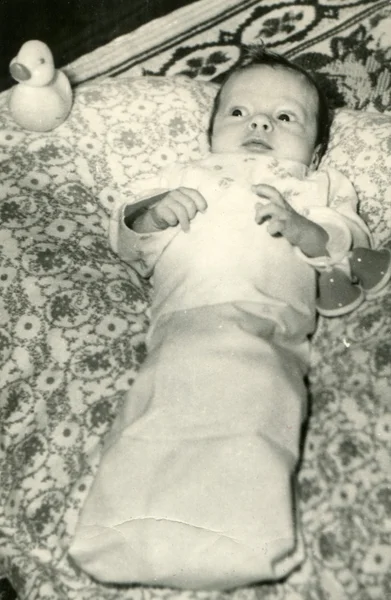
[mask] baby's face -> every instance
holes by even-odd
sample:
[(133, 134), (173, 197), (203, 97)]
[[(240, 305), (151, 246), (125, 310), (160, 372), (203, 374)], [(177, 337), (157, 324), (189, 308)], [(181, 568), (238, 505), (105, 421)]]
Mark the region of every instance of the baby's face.
[(318, 98), (317, 93), (303, 75), (282, 67), (274, 67), (258, 65), (234, 74), (222, 88), (218, 109), (214, 120), (211, 141), (212, 152), (225, 153), (237, 152), (263, 154), (293, 160), (309, 166), (317, 164), (317, 147), (316, 149)]

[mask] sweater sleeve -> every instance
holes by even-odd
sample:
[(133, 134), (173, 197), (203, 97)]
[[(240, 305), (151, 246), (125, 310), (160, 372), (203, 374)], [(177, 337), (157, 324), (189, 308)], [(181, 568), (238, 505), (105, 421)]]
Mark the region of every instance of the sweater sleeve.
[(170, 188), (166, 179), (162, 176), (158, 176), (139, 181), (131, 188), (136, 200), (132, 203), (125, 203), (115, 209), (111, 215), (109, 225), (109, 237), (111, 248), (123, 260), (132, 266), (142, 276), (146, 278), (150, 277), (159, 258), (167, 246), (180, 230), (180, 226), (170, 227), (162, 231), (141, 234), (134, 231), (126, 225), (125, 219), (148, 203), (150, 198), (168, 191)]
[(327, 205), (307, 207), (303, 213), (307, 218), (317, 223), (325, 229), (329, 237), (326, 248), (329, 255), (324, 257), (308, 258), (298, 248), (297, 251), (302, 258), (315, 266), (326, 266), (339, 263), (343, 261), (352, 247), (369, 247), (372, 243), (371, 236), (367, 226), (357, 213), (358, 201), (356, 192), (352, 184), (343, 174), (336, 170), (330, 169), (322, 173), (328, 188)]
[(371, 236), (368, 227), (358, 214), (358, 200), (356, 191), (353, 185), (345, 175), (334, 169), (329, 169), (328, 173), (329, 181), (329, 207), (337, 212), (345, 222), (349, 229), (352, 237), (352, 247), (363, 246), (368, 246), (372, 244)]

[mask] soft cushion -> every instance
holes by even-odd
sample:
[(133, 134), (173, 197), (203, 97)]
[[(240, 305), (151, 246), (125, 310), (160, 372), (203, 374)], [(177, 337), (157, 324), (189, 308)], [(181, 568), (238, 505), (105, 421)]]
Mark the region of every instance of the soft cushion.
[(360, 213), (368, 225), (374, 236), (375, 245), (380, 244), (390, 237), (391, 225), (391, 115), (344, 109), (339, 109), (336, 114), (332, 126), (330, 143), (322, 164), (334, 167), (344, 173), (353, 184), (358, 194)]

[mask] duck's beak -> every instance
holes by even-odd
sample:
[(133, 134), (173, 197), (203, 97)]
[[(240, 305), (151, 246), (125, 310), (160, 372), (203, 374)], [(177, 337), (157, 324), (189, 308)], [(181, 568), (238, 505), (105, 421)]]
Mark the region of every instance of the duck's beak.
[(17, 62), (11, 62), (10, 67), (10, 73), (13, 78), (17, 81), (26, 81), (30, 79), (31, 77), (31, 73), (29, 69), (22, 64)]

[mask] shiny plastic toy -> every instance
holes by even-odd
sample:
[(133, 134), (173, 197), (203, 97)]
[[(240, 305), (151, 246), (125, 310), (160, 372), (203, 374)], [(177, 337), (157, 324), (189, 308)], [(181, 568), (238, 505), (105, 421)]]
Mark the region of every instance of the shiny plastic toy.
[(348, 253), (348, 264), (350, 273), (337, 265), (331, 265), (319, 270), (318, 281), (318, 287), (317, 310), (321, 315), (330, 317), (343, 315), (357, 308), (365, 298), (370, 299), (379, 295), (391, 279), (391, 252), (386, 247), (378, 250), (358, 247)]
[(46, 44), (37, 40), (30, 40), (23, 44), (17, 55), (10, 63), (10, 74), (19, 83), (10, 90), (8, 102), (10, 111), (16, 123), (28, 130), (40, 132), (50, 131), (65, 121), (72, 107), (72, 90), (68, 79), (63, 72), (55, 68), (52, 53)]
[(391, 250), (385, 247), (377, 249), (362, 247), (351, 248), (352, 244), (352, 235), (346, 224), (335, 216), (334, 211), (323, 211), (318, 213), (329, 234), (328, 249), (329, 255), (316, 257), (305, 257), (301, 251), (295, 248), (300, 256), (317, 271), (317, 291), (316, 306), (318, 314), (328, 317), (338, 317), (353, 311), (366, 299), (371, 299), (381, 294), (391, 279)]

